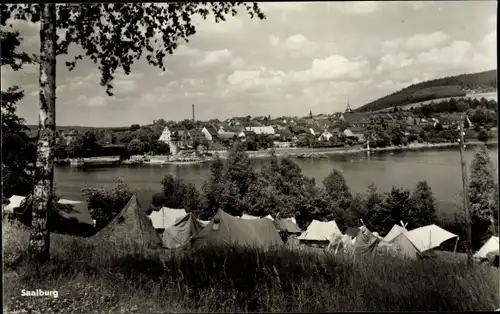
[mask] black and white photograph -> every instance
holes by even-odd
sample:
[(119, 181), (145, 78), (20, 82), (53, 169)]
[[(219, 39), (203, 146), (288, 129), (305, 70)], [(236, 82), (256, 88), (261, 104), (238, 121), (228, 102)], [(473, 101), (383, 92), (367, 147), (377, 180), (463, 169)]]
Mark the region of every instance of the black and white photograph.
[(500, 311), (497, 50), (497, 0), (474, 1), (161, 2), (1, 3), (1, 158), (3, 290), (4, 313), (176, 313), (460, 311)]

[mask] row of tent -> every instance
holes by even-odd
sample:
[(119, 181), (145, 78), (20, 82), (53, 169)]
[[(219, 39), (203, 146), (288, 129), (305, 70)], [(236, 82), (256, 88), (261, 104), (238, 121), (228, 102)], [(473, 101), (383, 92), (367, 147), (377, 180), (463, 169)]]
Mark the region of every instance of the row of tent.
[[(350, 249), (359, 254), (371, 252), (380, 248), (388, 249), (410, 257), (425, 256), (443, 243), (454, 238), (458, 241), (458, 236), (433, 224), (408, 231), (403, 224), (394, 226), (386, 236), (382, 238), (375, 232), (371, 232), (364, 226), (357, 228), (348, 228), (343, 235), (335, 221), (324, 222), (313, 220), (303, 233), (298, 226), (294, 218), (276, 219), (269, 215), (262, 218), (244, 214), (240, 217), (236, 217), (219, 210), (210, 221), (199, 220), (182, 209), (162, 208), (158, 211), (153, 211), (148, 217), (141, 208), (134, 194), (118, 215), (104, 228), (95, 234), (87, 230), (95, 230), (95, 224), (84, 202), (62, 199), (58, 199), (55, 214), (49, 216), (49, 225), (56, 227), (52, 232), (101, 237), (120, 242), (133, 242), (144, 247), (157, 248), (200, 248), (210, 244), (227, 244), (256, 245), (265, 247), (284, 244), (278, 232), (283, 231), (303, 244), (329, 248), (337, 251)], [(494, 259), (498, 261), (499, 237), (491, 237), (474, 256), (477, 260)], [(25, 202), (31, 201), (29, 197), (12, 196), (8, 205), (3, 207), (4, 211), (13, 212)]]

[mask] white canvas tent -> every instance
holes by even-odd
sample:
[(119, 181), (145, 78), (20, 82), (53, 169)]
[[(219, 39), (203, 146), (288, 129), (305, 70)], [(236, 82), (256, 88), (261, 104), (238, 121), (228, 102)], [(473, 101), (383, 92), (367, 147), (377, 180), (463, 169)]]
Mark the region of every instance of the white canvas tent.
[(397, 251), (411, 257), (415, 257), (438, 247), (444, 242), (455, 237), (456, 237), (458, 241), (458, 236), (441, 228), (434, 224), (411, 230), (405, 233), (400, 233), (393, 241), (392, 247)]
[(306, 242), (313, 243), (315, 242), (320, 245), (327, 246), (330, 242), (334, 242), (338, 238), (342, 237), (342, 234), (335, 221), (323, 222), (313, 220), (305, 232), (304, 232), (297, 238), (301, 242)]
[(70, 204), (68, 205), (80, 204), (84, 202), (71, 200), (65, 199), (60, 199), (58, 202), (58, 203), (63, 204)]
[(396, 238), (399, 234), (408, 232), (408, 231), (405, 227), (398, 225), (395, 224), (389, 232), (383, 239), (383, 242), (390, 243)]
[[(27, 198), (24, 196), (13, 195), (9, 200), (9, 204), (5, 206), (4, 207), (3, 209), (4, 211), (13, 213), (14, 209), (20, 207), (22, 202)], [(84, 202), (74, 200), (64, 199), (60, 198), (58, 201), (59, 204), (71, 205), (80, 204)]]
[(153, 211), (149, 216), (153, 225), (154, 229), (165, 229), (175, 224), (178, 219), (185, 217), (187, 213), (184, 209), (174, 209), (166, 207), (162, 207), (159, 211)]
[(499, 237), (493, 236), (492, 235), (485, 243), (474, 255), (474, 258), (480, 259), (484, 259), (486, 258), (488, 253), (496, 251), (500, 250), (499, 249)]
[(239, 218), (244, 219), (260, 219), (260, 217), (250, 215), (246, 214), (244, 214)]
[(15, 208), (16, 208), (20, 207), (22, 202), (26, 197), (22, 196), (14, 195), (9, 198), (9, 204), (5, 205), (3, 208), (4, 211), (13, 213)]
[[(297, 224), (295, 217), (290, 217), (292, 218), (285, 218), (285, 220), (288, 220), (294, 223), (295, 224)], [(267, 218), (270, 219), (274, 221), (274, 218), (270, 215), (268, 215), (263, 218)]]

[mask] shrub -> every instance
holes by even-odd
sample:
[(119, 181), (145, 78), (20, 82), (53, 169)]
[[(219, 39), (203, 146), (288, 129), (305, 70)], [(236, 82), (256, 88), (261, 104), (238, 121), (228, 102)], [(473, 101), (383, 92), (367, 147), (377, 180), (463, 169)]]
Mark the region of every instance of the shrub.
[(123, 208), (127, 203), (133, 194), (128, 185), (124, 184), (122, 180), (119, 177), (116, 181), (116, 186), (112, 188), (92, 187), (82, 189), (82, 195), (86, 197), (87, 206), (92, 217), (92, 218), (96, 220), (96, 228), (100, 229), (107, 225)]

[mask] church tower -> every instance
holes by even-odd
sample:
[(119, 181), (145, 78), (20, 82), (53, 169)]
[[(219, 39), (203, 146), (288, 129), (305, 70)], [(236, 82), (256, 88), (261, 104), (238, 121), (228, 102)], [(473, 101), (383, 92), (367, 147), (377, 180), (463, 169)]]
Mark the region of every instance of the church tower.
[(346, 113), (351, 113), (352, 111), (352, 110), (349, 104), (349, 101), (347, 101), (347, 106), (345, 112)]

